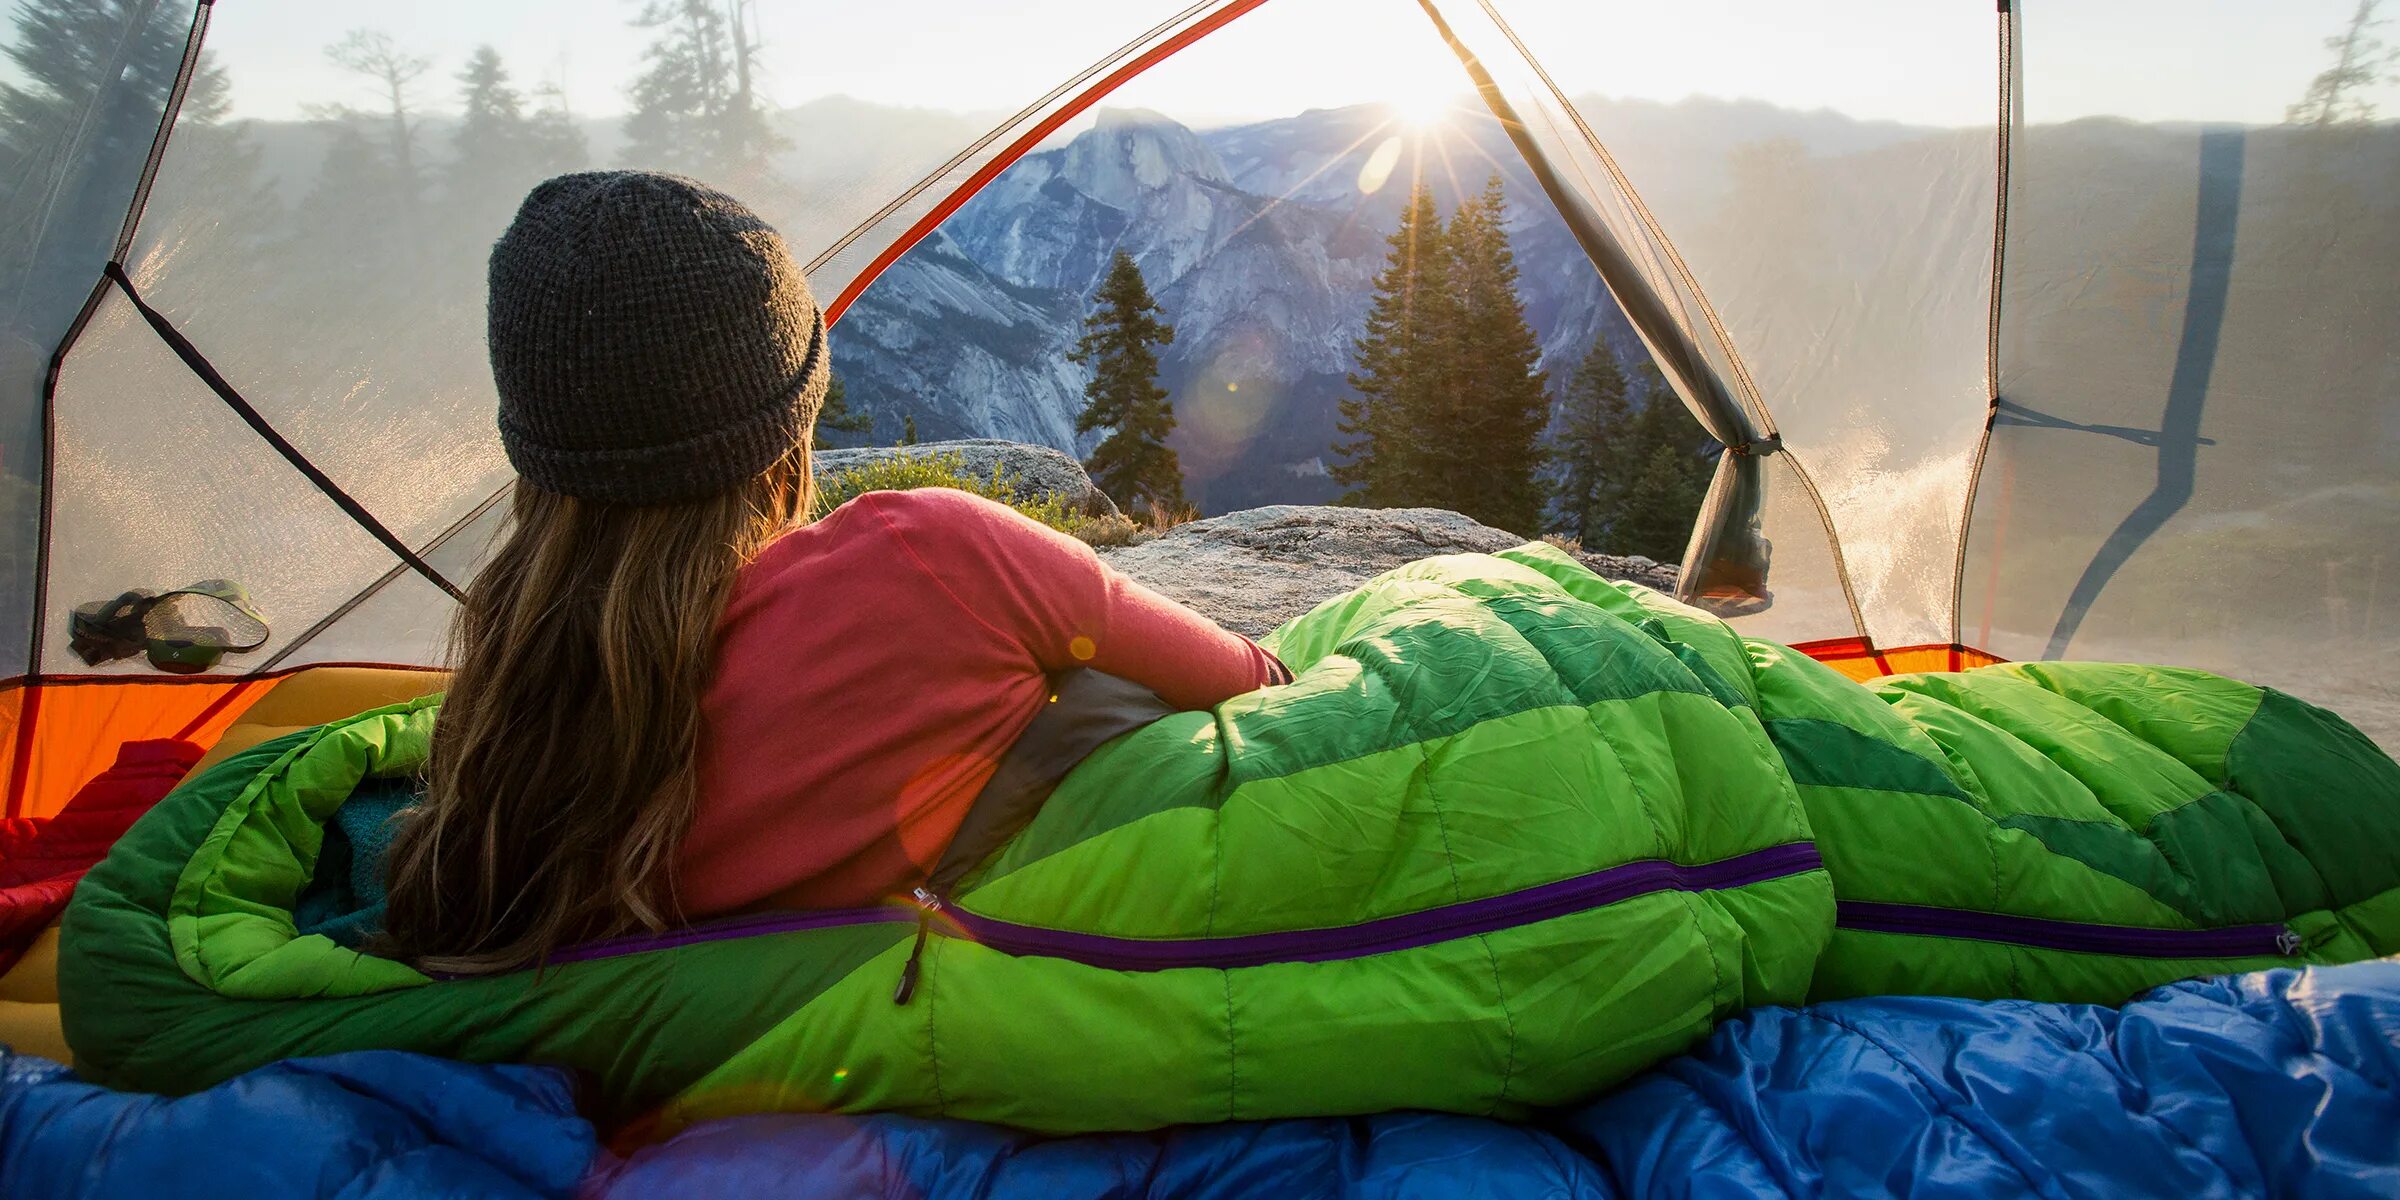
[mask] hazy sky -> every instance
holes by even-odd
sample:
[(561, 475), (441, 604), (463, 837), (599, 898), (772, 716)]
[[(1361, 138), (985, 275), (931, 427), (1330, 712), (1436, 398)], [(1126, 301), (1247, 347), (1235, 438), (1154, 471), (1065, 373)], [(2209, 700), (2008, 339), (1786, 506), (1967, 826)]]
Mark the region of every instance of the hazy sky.
[[(1501, 7), (1568, 91), (1668, 100), (1700, 93), (1927, 124), (1981, 124), (1992, 118), (1994, 0), (1501, 0)], [(835, 92), (888, 103), (980, 112), (1012, 111), (1184, 4), (1182, 0), (760, 0), (770, 95), (784, 105)], [(2023, 0), (2028, 114), (2035, 121), (2107, 112), (2142, 119), (2275, 121), (2330, 59), (2321, 40), (2344, 27), (2356, 0)], [(619, 113), (649, 34), (630, 25), (639, 0), (413, 0), (402, 6), (340, 0), (227, 0), (217, 6), (209, 44), (233, 73), (237, 115), (290, 119), (309, 101), (374, 98), (327, 63), (322, 49), (353, 27), (381, 28), (436, 65), (420, 88), (427, 108), (448, 107), (459, 62), (479, 42), (497, 46), (521, 81), (561, 80), (579, 113)], [(1413, 0), (1274, 0), (1125, 89), (1120, 97), (1190, 121), (1284, 115), (1310, 107), (1465, 89), (1463, 78)], [(2400, 116), (2400, 96), (2380, 88), (2389, 116)]]

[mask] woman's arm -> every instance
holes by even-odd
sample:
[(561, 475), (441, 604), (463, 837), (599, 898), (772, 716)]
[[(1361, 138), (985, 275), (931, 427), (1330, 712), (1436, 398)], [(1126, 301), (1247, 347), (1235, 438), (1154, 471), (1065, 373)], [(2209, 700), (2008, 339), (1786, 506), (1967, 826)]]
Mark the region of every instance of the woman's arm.
[(1082, 665), (1139, 683), (1181, 709), (1204, 709), (1255, 688), (1290, 681), (1290, 672), (1266, 650), (1107, 567), (1087, 545), (989, 500), (946, 488), (861, 496), (918, 564), (971, 614), (1019, 642), (1040, 669), (1052, 672)]

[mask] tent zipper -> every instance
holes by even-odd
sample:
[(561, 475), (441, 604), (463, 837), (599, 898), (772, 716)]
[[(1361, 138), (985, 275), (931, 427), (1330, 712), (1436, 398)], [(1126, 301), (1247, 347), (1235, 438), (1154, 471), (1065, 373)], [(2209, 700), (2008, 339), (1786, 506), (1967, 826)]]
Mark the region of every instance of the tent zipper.
[(1847, 930), (1995, 942), (2061, 951), (2148, 958), (2217, 958), (2294, 957), (2304, 948), (2301, 937), (2286, 924), (2258, 924), (2194, 930), (2159, 929), (2082, 923), (1969, 910), (1879, 902), (1841, 901), (1837, 908), (1837, 927)]

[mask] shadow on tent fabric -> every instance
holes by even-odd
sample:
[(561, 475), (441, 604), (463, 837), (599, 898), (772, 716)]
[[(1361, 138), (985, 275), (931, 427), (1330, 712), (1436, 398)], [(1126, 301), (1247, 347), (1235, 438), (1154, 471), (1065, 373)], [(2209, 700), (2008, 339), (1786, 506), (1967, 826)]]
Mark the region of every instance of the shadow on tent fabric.
[(2042, 657), (2046, 660), (2062, 660), (2080, 625), (2112, 577), (2191, 500), (2196, 487), (2199, 448), (2210, 441), (2200, 436), (2201, 419), (2226, 313), (2241, 205), (2246, 133), (2240, 128), (2204, 130), (2200, 137), (2198, 195), (2189, 285), (2175, 360), (2156, 438), (2157, 463), (2154, 489), (2132, 509), (2098, 549), (2070, 593)]

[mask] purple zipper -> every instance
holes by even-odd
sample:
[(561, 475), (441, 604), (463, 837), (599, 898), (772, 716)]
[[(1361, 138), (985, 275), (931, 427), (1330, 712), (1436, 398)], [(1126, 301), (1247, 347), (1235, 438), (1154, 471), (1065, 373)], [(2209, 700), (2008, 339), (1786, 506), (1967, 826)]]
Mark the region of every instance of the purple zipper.
[(1081, 933), (1026, 925), (977, 914), (921, 890), (915, 906), (758, 914), (662, 934), (620, 937), (567, 948), (549, 958), (552, 964), (585, 961), (733, 938), (873, 923), (916, 923), (938, 911), (971, 940), (1007, 954), (1061, 958), (1105, 969), (1143, 971), (1190, 967), (1227, 968), (1286, 962), (1331, 962), (1414, 948), (1535, 923), (1664, 890), (1697, 891), (1739, 887), (1823, 868), (1813, 843), (1779, 845), (1711, 863), (1687, 866), (1663, 860), (1642, 860), (1504, 894), (1338, 927), (1216, 937), (1148, 939)]
[(974, 941), (1009, 954), (1063, 958), (1092, 966), (1125, 971), (1244, 967), (1287, 962), (1330, 962), (1410, 949), (1531, 924), (1664, 890), (1696, 891), (1740, 887), (1822, 868), (1822, 861), (1813, 844), (1797, 842), (1696, 866), (1686, 866), (1663, 860), (1641, 860), (1518, 891), (1337, 927), (1184, 939), (1139, 939), (1080, 933), (1023, 925), (983, 916), (933, 900), (919, 901), (955, 920)]
[(2045, 949), (2132, 957), (2195, 958), (2291, 957), (2301, 952), (2301, 938), (2285, 924), (2259, 924), (2196, 930), (2157, 929), (2092, 924), (1965, 910), (1880, 902), (1840, 901), (1837, 906), (1837, 927), (1858, 931), (1957, 938), (2005, 943)]

